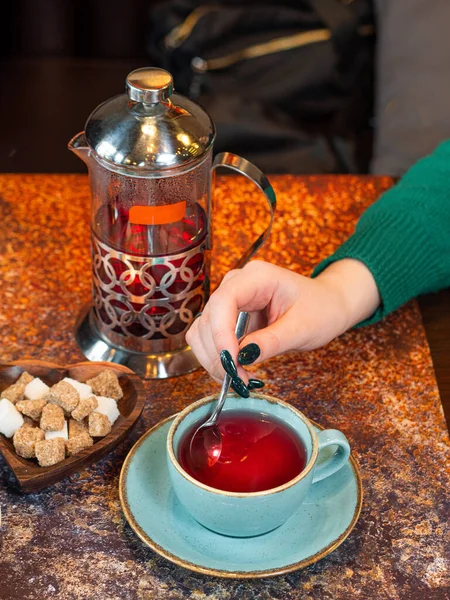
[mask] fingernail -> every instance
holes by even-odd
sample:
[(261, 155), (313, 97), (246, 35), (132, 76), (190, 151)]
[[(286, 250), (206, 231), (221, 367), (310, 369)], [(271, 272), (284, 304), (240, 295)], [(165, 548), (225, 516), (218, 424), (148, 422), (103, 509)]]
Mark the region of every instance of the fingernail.
[(227, 350), (222, 350), (220, 354), (221, 363), (226, 373), (232, 378), (237, 377), (238, 373), (236, 366), (233, 360), (229, 351)]
[(251, 364), (260, 356), (261, 352), (260, 347), (255, 343), (250, 343), (242, 348), (239, 352), (238, 356), (238, 360), (239, 364), (243, 365), (247, 365)]
[(248, 398), (250, 394), (249, 395), (249, 391), (247, 387), (241, 378), (237, 377), (236, 377), (232, 380), (231, 385), (232, 389), (240, 396), (244, 398)]
[(262, 380), (256, 379), (249, 379), (247, 386), (249, 390), (255, 389), (259, 389), (263, 388), (265, 384), (264, 383)]

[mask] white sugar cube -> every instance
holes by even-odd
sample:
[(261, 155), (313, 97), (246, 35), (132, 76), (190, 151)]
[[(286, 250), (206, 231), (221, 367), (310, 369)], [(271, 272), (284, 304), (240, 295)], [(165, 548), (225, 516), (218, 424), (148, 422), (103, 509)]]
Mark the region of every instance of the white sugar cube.
[(68, 440), (68, 428), (67, 421), (65, 421), (62, 429), (57, 431), (46, 431), (45, 434), (45, 439), (47, 440), (48, 439), (57, 438), (59, 437)]
[(93, 395), (91, 386), (88, 385), (68, 377), (66, 377), (62, 380), (73, 386), (78, 392), (81, 400), (90, 398)]
[(0, 433), (4, 434), (6, 437), (11, 438), (15, 433), (23, 424), (24, 420), (22, 415), (8, 399), (4, 398), (0, 400)]
[(107, 397), (99, 396), (95, 396), (99, 405), (94, 410), (94, 412), (97, 412), (107, 416), (112, 426), (118, 417), (119, 417), (120, 413), (117, 407), (117, 403), (114, 399)]
[(26, 385), (24, 393), (26, 398), (31, 400), (35, 400), (43, 398), (48, 392), (50, 388), (39, 378), (34, 378), (31, 382)]

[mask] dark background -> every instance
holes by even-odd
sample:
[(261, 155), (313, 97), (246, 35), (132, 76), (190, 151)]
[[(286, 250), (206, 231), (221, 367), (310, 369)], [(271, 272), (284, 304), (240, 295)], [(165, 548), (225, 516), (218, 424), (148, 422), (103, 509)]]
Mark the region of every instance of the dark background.
[(71, 137), (84, 128), (85, 121), (94, 108), (109, 97), (123, 92), (126, 74), (135, 68), (148, 65), (145, 48), (150, 9), (158, 2), (150, 0), (17, 0), (2, 4), (0, 26), (0, 172), (85, 172), (85, 165), (67, 150), (67, 143)]
[(61, 57), (119, 59), (145, 58), (146, 33), (148, 29), (148, 16), (151, 9), (159, 0), (17, 0), (2, 4), (0, 51), (3, 57)]
[[(158, 29), (154, 8), (165, 0), (16, 0), (2, 5), (0, 31), (0, 172), (85, 172), (85, 165), (67, 150), (67, 142), (84, 127), (87, 118), (96, 106), (110, 97), (124, 92), (125, 76), (135, 68), (155, 64), (149, 57), (152, 36), (151, 27)], [(220, 122), (221, 112), (207, 107), (218, 128), (216, 151), (228, 150), (244, 155), (268, 172), (312, 173), (367, 172), (372, 148), (372, 132), (369, 126), (362, 131), (359, 126), (349, 145), (343, 144), (343, 137), (324, 136), (322, 130), (328, 123), (314, 124), (313, 116), (282, 126), (269, 122), (253, 124), (253, 130), (259, 133), (267, 126), (271, 132), (264, 143), (252, 140), (253, 152), (246, 143), (236, 146), (233, 117), (226, 132)], [(300, 139), (298, 148), (293, 146), (289, 156), (282, 154), (292, 141)], [(282, 139), (278, 146), (271, 146), (273, 137)], [(219, 91), (219, 98), (223, 99), (229, 88)], [(346, 136), (346, 116), (341, 122)], [(350, 107), (349, 114), (356, 112)]]

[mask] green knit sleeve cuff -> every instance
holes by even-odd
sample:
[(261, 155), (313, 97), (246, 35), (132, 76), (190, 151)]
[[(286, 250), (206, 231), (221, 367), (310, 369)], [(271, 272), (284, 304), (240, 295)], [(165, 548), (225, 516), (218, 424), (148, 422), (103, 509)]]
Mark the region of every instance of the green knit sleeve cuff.
[[(315, 268), (312, 277), (316, 277), (331, 263), (346, 258), (356, 259), (364, 263), (374, 276), (381, 298), (381, 305), (373, 315), (356, 326), (359, 327), (377, 322), (415, 296), (438, 288), (448, 274), (442, 272), (443, 266), (439, 254), (433, 245), (432, 238), (420, 222), (420, 215), (393, 212), (373, 211), (369, 211), (358, 224), (355, 233), (332, 255), (324, 260)], [(407, 231), (407, 236), (401, 233)]]

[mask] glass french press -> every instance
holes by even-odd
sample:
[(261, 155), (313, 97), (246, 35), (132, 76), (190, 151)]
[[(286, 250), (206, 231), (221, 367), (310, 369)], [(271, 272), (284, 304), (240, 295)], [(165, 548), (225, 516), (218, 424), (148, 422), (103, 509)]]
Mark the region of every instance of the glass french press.
[(111, 98), (96, 108), (87, 121), (85, 129), (69, 142), (69, 146), (88, 166), (92, 200), (91, 215), (91, 237), (93, 280), (93, 303), (82, 311), (76, 326), (76, 340), (87, 359), (109, 361), (124, 364), (145, 378), (163, 378), (184, 374), (199, 366), (184, 338), (187, 330), (209, 297), (211, 234), (211, 185), (216, 167), (228, 167), (250, 178), (264, 193), (270, 209), (270, 224), (233, 268), (242, 267), (264, 242), (270, 232), (276, 200), (270, 183), (261, 171), (244, 159), (229, 153), (221, 153), (212, 161), (215, 128), (207, 113), (191, 100), (173, 93), (173, 81), (169, 72), (154, 68), (142, 68), (129, 73), (126, 82), (127, 93)]

